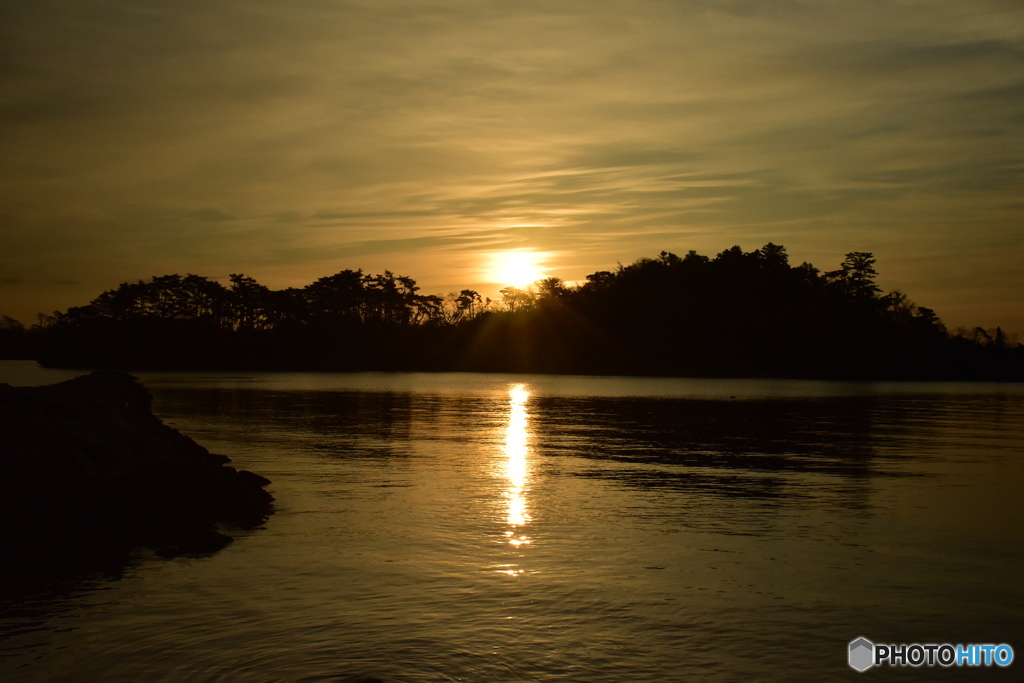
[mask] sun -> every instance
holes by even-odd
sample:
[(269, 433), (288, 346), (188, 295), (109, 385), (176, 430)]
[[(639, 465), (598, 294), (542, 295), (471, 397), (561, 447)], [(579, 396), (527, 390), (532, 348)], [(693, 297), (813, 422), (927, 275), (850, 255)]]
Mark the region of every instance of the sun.
[(501, 284), (520, 288), (525, 287), (545, 277), (541, 264), (544, 256), (529, 249), (516, 249), (493, 254), (490, 275), (493, 280)]

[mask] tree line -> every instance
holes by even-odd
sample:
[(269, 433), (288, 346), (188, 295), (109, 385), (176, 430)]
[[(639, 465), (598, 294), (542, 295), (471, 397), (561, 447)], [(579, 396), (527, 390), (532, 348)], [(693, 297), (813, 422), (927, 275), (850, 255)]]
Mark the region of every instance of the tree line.
[(493, 301), (468, 288), (446, 296), (424, 295), (411, 277), (344, 270), (302, 287), (273, 290), (242, 274), (232, 274), (227, 285), (197, 274), (158, 276), (105, 291), (88, 304), (57, 313), (28, 328), (9, 318), (0, 318), (0, 351), (8, 357), (33, 357), (48, 365), (137, 369), (446, 370), (697, 376), (881, 379), (1024, 379), (1024, 348), (998, 328), (948, 331), (933, 309), (916, 305), (902, 291), (883, 292), (877, 284), (876, 258), (869, 252), (849, 252), (836, 269), (823, 272), (806, 262), (793, 267), (783, 246), (770, 243), (749, 253), (734, 245), (712, 258), (690, 250), (684, 257), (668, 252), (588, 275), (585, 281), (571, 285), (552, 277), (525, 288), (505, 287)]

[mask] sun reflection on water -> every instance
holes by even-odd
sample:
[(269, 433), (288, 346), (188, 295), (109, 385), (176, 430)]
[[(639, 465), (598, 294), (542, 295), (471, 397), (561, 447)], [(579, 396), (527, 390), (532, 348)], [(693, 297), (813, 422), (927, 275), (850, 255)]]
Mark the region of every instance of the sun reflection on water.
[(530, 539), (520, 531), (530, 520), (526, 491), (529, 474), (528, 456), (529, 452), (529, 416), (526, 408), (530, 393), (525, 384), (515, 384), (508, 389), (510, 405), (508, 422), (505, 438), (505, 463), (504, 476), (509, 481), (505, 494), (507, 501), (507, 524), (512, 528), (505, 532), (509, 544), (516, 546), (529, 545)]

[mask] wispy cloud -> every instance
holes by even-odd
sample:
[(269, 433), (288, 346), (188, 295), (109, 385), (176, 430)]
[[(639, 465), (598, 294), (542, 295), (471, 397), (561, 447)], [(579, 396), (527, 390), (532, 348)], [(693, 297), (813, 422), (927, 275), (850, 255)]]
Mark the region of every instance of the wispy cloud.
[[(749, 0), (537, 2), (451, 1), (193, 0), (156, 6), (117, 0), (98, 4), (40, 0), (0, 8), (0, 206), (4, 207), (0, 269), (14, 277), (67, 274), (82, 282), (82, 301), (104, 276), (128, 280), (164, 271), (219, 272), (245, 270), (272, 284), (299, 283), (344, 267), (404, 269), (424, 285), (476, 284), (482, 276), (481, 254), (505, 247), (549, 251), (567, 279), (662, 249), (716, 251), (737, 242), (750, 249), (770, 240), (786, 244), (795, 258), (830, 265), (851, 249), (875, 250), (887, 281), (915, 283), (914, 297), (939, 309), (986, 301), (1017, 301), (1019, 264), (1006, 252), (1024, 242), (1024, 124), (1024, 8), (1010, 0), (833, 3)], [(1008, 304), (1000, 310), (1024, 330), (1024, 316)], [(967, 288), (972, 275), (986, 283), (981, 291)], [(950, 284), (949, 272), (961, 273), (962, 288)]]

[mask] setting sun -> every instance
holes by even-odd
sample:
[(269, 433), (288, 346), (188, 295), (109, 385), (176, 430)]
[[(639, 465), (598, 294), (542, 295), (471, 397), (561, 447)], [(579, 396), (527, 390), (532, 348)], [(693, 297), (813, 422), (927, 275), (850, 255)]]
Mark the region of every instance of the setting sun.
[(495, 282), (516, 287), (524, 287), (545, 277), (541, 264), (543, 259), (543, 254), (525, 249), (496, 253), (492, 255), (492, 263), (489, 275)]

